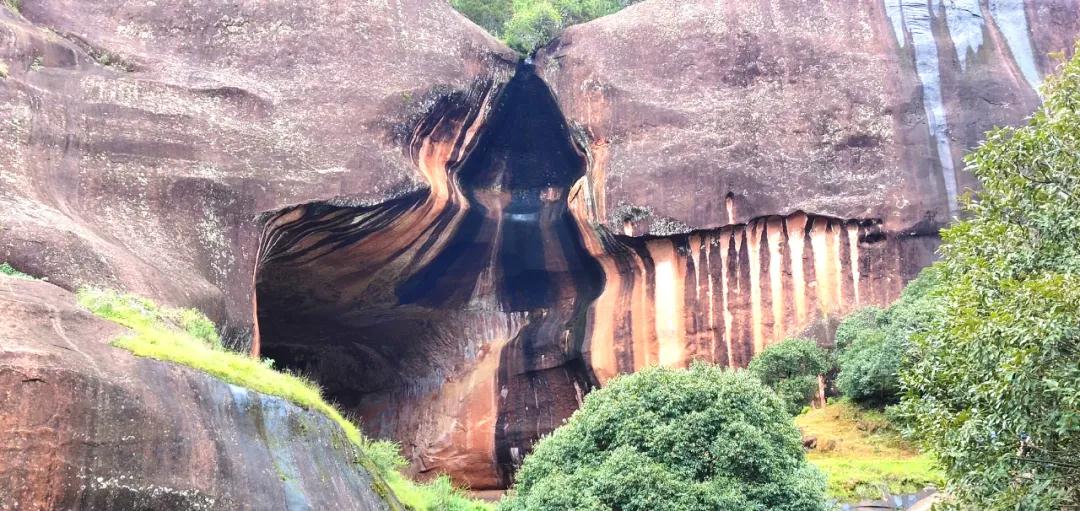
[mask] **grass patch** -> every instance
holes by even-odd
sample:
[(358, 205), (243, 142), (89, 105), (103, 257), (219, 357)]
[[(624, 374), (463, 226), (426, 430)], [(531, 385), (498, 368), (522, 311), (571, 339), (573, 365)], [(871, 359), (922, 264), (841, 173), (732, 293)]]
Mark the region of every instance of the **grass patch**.
[(904, 440), (882, 412), (864, 409), (846, 400), (832, 401), (825, 408), (812, 410), (795, 418), (797, 425), (806, 437), (817, 437), (817, 446), (807, 454), (808, 460), (828, 475), (828, 495), (842, 502), (881, 498), (883, 488), (894, 494), (915, 493), (930, 485), (941, 487), (944, 481), (943, 474), (935, 468), (932, 458)]
[(16, 14), (20, 13), (22, 0), (3, 0), (3, 5)]
[(272, 365), (243, 354), (229, 351), (222, 347), (220, 338), (212, 322), (197, 310), (162, 307), (147, 299), (109, 290), (83, 288), (77, 294), (78, 302), (95, 314), (129, 328), (133, 332), (115, 340), (112, 345), (126, 349), (139, 356), (181, 364), (204, 372), (225, 381), (265, 394), (280, 397), (304, 408), (322, 413), (340, 426), (349, 440), (361, 454), (357, 462), (377, 477), (376, 485), (382, 478), (402, 504), (415, 511), (486, 511), (492, 508), (488, 505), (468, 499), (444, 477), (427, 484), (419, 484), (405, 477), (400, 471), (405, 462), (396, 443), (371, 440), (363, 436), (357, 426), (323, 398), (321, 389), (312, 381), (301, 376), (274, 370)]
[(26, 273), (20, 271), (16, 269), (6, 262), (2, 262), (4, 263), (0, 263), (0, 274), (6, 275), (12, 277), (25, 280), (40, 280), (35, 277)]

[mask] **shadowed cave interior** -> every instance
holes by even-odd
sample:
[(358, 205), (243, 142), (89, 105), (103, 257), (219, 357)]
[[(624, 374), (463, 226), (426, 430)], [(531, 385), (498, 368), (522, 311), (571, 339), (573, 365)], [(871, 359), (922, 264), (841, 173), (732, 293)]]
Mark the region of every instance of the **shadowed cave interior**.
[[(488, 119), (470, 144), (456, 143), (463, 156), (448, 166), (451, 193), (444, 199), (431, 189), (373, 207), (343, 207), (311, 203), (279, 212), (266, 223), (256, 279), (260, 355), (273, 359), (278, 367), (308, 375), (325, 388), (329, 397), (360, 417), (367, 434), (400, 441), (407, 449), (430, 449), (424, 444), (440, 434), (424, 424), (451, 404), (440, 404), (442, 388), (469, 373), (495, 380), (496, 422), (485, 434), (494, 435), (494, 462), (504, 487), (531, 443), (571, 413), (595, 381), (580, 356), (587, 307), (600, 293), (604, 279), (600, 266), (585, 250), (578, 226), (568, 209), (567, 192), (585, 172), (585, 162), (549, 89), (528, 64), (523, 64), (496, 95)], [(442, 109), (444, 115), (473, 111), (471, 104)], [(475, 368), (487, 357), (490, 374)]]

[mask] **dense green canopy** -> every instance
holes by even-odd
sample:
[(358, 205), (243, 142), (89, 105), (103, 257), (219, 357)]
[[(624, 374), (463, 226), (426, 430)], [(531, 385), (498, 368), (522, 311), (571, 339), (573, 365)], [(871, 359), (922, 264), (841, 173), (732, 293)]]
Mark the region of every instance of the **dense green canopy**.
[(909, 355), (913, 335), (926, 332), (930, 327), (931, 319), (938, 314), (939, 301), (933, 291), (939, 283), (936, 268), (930, 267), (906, 287), (900, 299), (885, 310), (874, 307), (863, 309), (846, 318), (837, 329), (836, 337), (838, 374), (835, 385), (843, 395), (861, 404), (875, 406), (894, 404), (900, 399), (901, 391), (900, 373)]
[(1045, 103), (1024, 128), (992, 130), (984, 144), (969, 156), (967, 162), (984, 189), (966, 206), (966, 219), (944, 231), (939, 286), (942, 308), (924, 335), (914, 335), (912, 364), (902, 375), (907, 390), (903, 404), (918, 436), (938, 454), (962, 509), (1054, 510), (1080, 508), (1080, 58), (1073, 58), (1044, 88)]
[(613, 379), (607, 387), (588, 394), (581, 409), (551, 435), (541, 440), (518, 472), (513, 492), (499, 505), (502, 511), (657, 511), (815, 511), (824, 509), (823, 478), (804, 458), (799, 434), (777, 397), (749, 373), (726, 371), (711, 365), (696, 364), (688, 370), (653, 368)]
[(769, 346), (751, 360), (747, 369), (767, 386), (775, 391), (785, 405), (785, 409), (792, 415), (796, 415), (811, 402), (818, 387), (818, 376), (829, 370), (829, 361), (827, 353), (819, 347), (815, 341), (807, 339), (793, 338)]

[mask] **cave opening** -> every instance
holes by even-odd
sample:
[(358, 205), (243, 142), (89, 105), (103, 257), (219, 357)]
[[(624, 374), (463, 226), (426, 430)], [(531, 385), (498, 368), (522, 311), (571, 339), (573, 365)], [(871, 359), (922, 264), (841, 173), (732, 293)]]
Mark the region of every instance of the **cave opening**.
[(418, 472), (448, 472), (476, 489), (506, 487), (514, 470), (534, 441), (559, 425), (596, 381), (581, 356), (588, 307), (602, 291), (604, 273), (586, 249), (578, 223), (569, 210), (568, 191), (585, 173), (586, 162), (550, 90), (529, 64), (522, 63), (508, 83), (490, 91), (490, 112), (480, 115), (479, 94), (452, 96), (434, 110), (441, 118), (427, 121), (426, 146), (447, 146), (446, 193), (438, 186), (375, 206), (302, 205), (277, 212), (266, 220), (255, 279), (256, 290), (257, 352), (282, 368), (312, 376), (345, 411), (358, 414), (366, 434), (401, 441)]

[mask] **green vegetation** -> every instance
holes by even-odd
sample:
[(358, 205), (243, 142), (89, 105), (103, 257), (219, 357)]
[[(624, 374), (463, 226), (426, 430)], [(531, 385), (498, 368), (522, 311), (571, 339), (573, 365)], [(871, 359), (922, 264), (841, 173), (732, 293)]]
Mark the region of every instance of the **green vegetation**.
[(616, 12), (627, 6), (641, 0), (451, 0), (452, 5), (467, 17), (507, 43), (510, 47), (523, 54), (530, 54), (550, 41), (566, 26), (581, 23)]
[(986, 141), (967, 158), (968, 166), (983, 186), (977, 200), (965, 199), (966, 218), (942, 232), (939, 293), (942, 306), (923, 333), (914, 336), (911, 365), (901, 373), (905, 391), (901, 407), (916, 436), (935, 452), (943, 465), (957, 509), (1010, 510), (1059, 510), (1080, 508), (1080, 267), (1080, 113), (1080, 53), (1045, 82), (1044, 104), (1025, 127), (997, 129), (988, 133)]
[(898, 403), (901, 391), (899, 372), (905, 363), (911, 344), (910, 340), (913, 335), (927, 330), (932, 317), (936, 315), (939, 304), (932, 291), (937, 281), (936, 270), (932, 267), (925, 270), (907, 286), (899, 300), (887, 309), (869, 308), (856, 312), (844, 320), (838, 328), (836, 338), (839, 371), (835, 385), (844, 396), (864, 405), (880, 406)]
[(748, 370), (770, 388), (774, 390), (783, 402), (787, 411), (792, 415), (796, 415), (811, 402), (818, 387), (818, 376), (824, 374), (829, 368), (828, 354), (812, 340), (795, 338), (783, 341), (769, 346), (751, 360), (748, 366)]
[(943, 483), (943, 476), (934, 466), (930, 456), (919, 452), (914, 446), (905, 441), (882, 412), (864, 409), (846, 400), (830, 402), (825, 408), (811, 410), (795, 418), (796, 424), (806, 437), (815, 437), (816, 445), (807, 455), (808, 460), (828, 476), (828, 496), (842, 502), (852, 502), (864, 499), (880, 499), (883, 488), (894, 494), (915, 493), (930, 485), (939, 486)]
[(83, 289), (78, 292), (78, 302), (95, 314), (131, 329), (132, 333), (119, 338), (113, 344), (137, 355), (180, 364), (200, 370), (225, 381), (269, 395), (281, 397), (299, 406), (322, 413), (339, 425), (361, 454), (360, 465), (385, 480), (403, 505), (418, 511), (481, 511), (489, 509), (488, 505), (468, 500), (444, 478), (427, 485), (414, 483), (402, 475), (399, 469), (406, 464), (393, 442), (373, 441), (364, 437), (356, 426), (323, 398), (321, 391), (313, 382), (300, 376), (273, 370), (270, 365), (246, 355), (225, 350), (213, 323), (197, 310), (161, 307), (146, 299), (109, 290)]
[(7, 64), (3, 62), (0, 62), (0, 78), (5, 78), (7, 77), (9, 73), (9, 69)]
[(134, 70), (134, 67), (121, 56), (107, 51), (93, 50), (90, 53), (91, 57), (102, 66), (111, 67), (120, 71), (130, 72)]
[(3, 0), (3, 5), (16, 14), (20, 13), (22, 0)]
[(560, 428), (540, 441), (518, 471), (514, 490), (499, 506), (504, 511), (620, 510), (625, 511), (747, 509), (783, 511), (824, 510), (824, 477), (805, 460), (799, 435), (779, 399), (746, 371), (728, 371), (698, 362), (688, 370), (651, 368), (612, 379), (607, 387), (587, 394), (582, 407)]
[(20, 271), (16, 269), (6, 262), (2, 262), (4, 263), (0, 263), (0, 274), (6, 275), (8, 276), (25, 280), (37, 280), (36, 278), (30, 275)]

